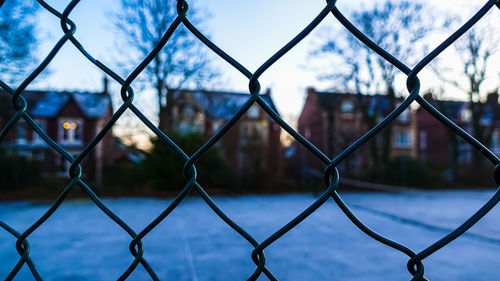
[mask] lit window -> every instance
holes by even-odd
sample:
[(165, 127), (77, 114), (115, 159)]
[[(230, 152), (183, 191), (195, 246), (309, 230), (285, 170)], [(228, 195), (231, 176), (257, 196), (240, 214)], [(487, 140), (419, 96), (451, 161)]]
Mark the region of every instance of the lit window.
[(259, 117), (259, 107), (255, 105), (251, 106), (248, 110), (247, 115), (249, 118), (254, 118), (254, 119)]
[(413, 145), (412, 132), (411, 130), (396, 130), (394, 133), (394, 143), (395, 147), (402, 148), (409, 148)]
[(344, 100), (341, 105), (341, 109), (340, 107), (342, 113), (353, 113), (354, 111), (354, 102), (351, 100)]
[(64, 119), (59, 121), (59, 125), (58, 129), (59, 133), (59, 141), (64, 144), (81, 144), (83, 136), (83, 123), (81, 120), (73, 119)]

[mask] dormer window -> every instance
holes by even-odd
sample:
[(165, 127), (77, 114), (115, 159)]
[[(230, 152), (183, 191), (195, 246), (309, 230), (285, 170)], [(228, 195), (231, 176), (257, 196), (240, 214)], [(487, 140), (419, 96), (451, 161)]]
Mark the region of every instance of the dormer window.
[(83, 132), (83, 121), (80, 119), (72, 119), (66, 118), (68, 119), (63, 119), (59, 120), (59, 124), (58, 128), (59, 134), (59, 139), (60, 143), (65, 144), (82, 144)]

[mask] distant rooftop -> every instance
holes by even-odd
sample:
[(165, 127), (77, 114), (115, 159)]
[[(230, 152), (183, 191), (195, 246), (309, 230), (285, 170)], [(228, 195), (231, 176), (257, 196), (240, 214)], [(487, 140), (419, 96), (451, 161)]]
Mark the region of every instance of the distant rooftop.
[[(99, 118), (104, 117), (111, 102), (109, 94), (86, 92), (52, 91), (24, 91), (22, 94), (26, 99), (28, 103), (28, 112), (34, 117), (49, 118), (56, 117), (59, 113), (70, 100), (73, 100), (82, 112), (86, 118)], [(0, 90), (0, 95), (5, 96), (9, 96), (6, 92)]]
[[(237, 110), (243, 106), (246, 101), (250, 98), (250, 94), (245, 93), (218, 91), (194, 90), (177, 90), (173, 91), (169, 91), (169, 95), (175, 99), (179, 98), (182, 95), (188, 95), (197, 101), (204, 110), (213, 117), (228, 119), (237, 112)], [(272, 99), (269, 91), (261, 95), (261, 97), (268, 107), (269, 106), (274, 111), (279, 114), (279, 113)]]
[[(345, 99), (351, 97), (356, 101), (354, 102), (359, 102), (367, 106), (370, 112), (374, 112), (378, 115), (386, 115), (390, 110), (390, 100), (388, 96), (379, 94), (371, 95), (360, 95), (352, 93), (332, 92), (324, 92), (316, 91), (313, 89), (309, 89), (310, 91), (314, 91), (318, 98), (318, 104), (325, 110), (330, 110), (335, 107), (340, 106), (340, 103)], [(400, 97), (396, 97), (395, 100), (396, 102), (400, 102), (404, 99)]]

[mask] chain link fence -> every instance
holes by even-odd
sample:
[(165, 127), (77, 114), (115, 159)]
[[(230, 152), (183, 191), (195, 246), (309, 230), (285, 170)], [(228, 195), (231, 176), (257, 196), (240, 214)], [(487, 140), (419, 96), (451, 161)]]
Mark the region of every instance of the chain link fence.
[[(265, 249), (268, 247), (314, 212), (331, 197), (352, 223), (367, 235), (381, 243), (407, 255), (409, 259), (406, 265), (412, 280), (425, 280), (423, 260), (442, 248), (464, 233), (494, 207), (500, 200), (500, 189), (495, 193), (480, 209), (453, 231), (423, 250), (417, 253), (405, 246), (375, 232), (362, 222), (344, 202), (337, 190), (341, 180), (336, 166), (386, 127), (406, 109), (415, 102), (452, 131), (479, 151), (495, 166), (493, 174), (496, 182), (500, 184), (500, 159), (482, 144), (439, 112), (420, 95), (420, 84), (417, 74), (441, 53), (473, 26), (491, 9), (500, 8), (500, 1), (490, 0), (472, 17), (461, 27), (418, 63), (414, 68), (410, 68), (373, 42), (348, 21), (337, 8), (335, 0), (328, 0), (326, 6), (306, 28), (252, 73), (211, 41), (189, 21), (189, 4), (183, 0), (177, 0), (177, 16), (156, 46), (125, 79), (88, 53), (74, 35), (77, 26), (68, 18), (80, 0), (72, 0), (61, 13), (42, 0), (36, 0), (40, 5), (60, 20), (63, 35), (38, 67), (15, 90), (0, 80), (0, 87), (11, 95), (11, 105), (16, 111), (0, 132), (0, 143), (5, 141), (7, 134), (12, 130), (14, 125), (22, 119), (57, 153), (71, 164), (68, 172), (71, 179), (48, 210), (30, 226), (21, 232), (0, 220), (0, 226), (17, 238), (16, 248), (20, 258), (5, 280), (13, 280), (22, 266), (27, 265), (36, 280), (43, 280), (30, 256), (29, 236), (39, 228), (61, 205), (71, 191), (76, 188), (82, 189), (95, 204), (101, 210), (130, 236), (129, 250), (134, 260), (117, 280), (126, 280), (137, 267), (142, 266), (149, 274), (152, 280), (160, 280), (144, 256), (145, 250), (141, 241), (149, 233), (174, 210), (193, 188), (217, 215), (254, 248), (250, 256), (256, 267), (248, 280), (255, 280), (264, 274), (270, 280), (278, 280), (266, 265)], [(409, 96), (377, 125), (342, 152), (331, 159), (298, 133), (264, 102), (260, 95), (259, 77), (272, 65), (293, 48), (324, 20), (331, 15), (364, 44), (393, 65), (407, 76), (406, 82)], [(196, 163), (207, 150), (218, 142), (255, 102), (299, 143), (324, 163), (325, 167), (323, 174), (325, 189), (319, 198), (292, 220), (264, 240), (259, 242), (230, 218), (211, 198), (197, 180)], [(249, 99), (216, 134), (191, 156), (186, 155), (180, 147), (154, 125), (134, 104), (134, 92), (130, 85), (162, 49), (173, 33), (182, 24), (206, 46), (249, 79)], [(169, 206), (143, 229), (137, 232), (107, 207), (82, 178), (81, 163), (111, 129), (116, 122), (128, 109), (132, 112), (164, 142), (170, 146), (185, 162), (184, 169), (185, 185)], [(121, 85), (121, 97), (123, 102), (103, 128), (84, 149), (81, 153), (74, 157), (60, 145), (48, 136), (27, 112), (28, 104), (22, 93), (28, 86), (49, 64), (65, 44), (71, 44), (78, 49), (83, 56)]]

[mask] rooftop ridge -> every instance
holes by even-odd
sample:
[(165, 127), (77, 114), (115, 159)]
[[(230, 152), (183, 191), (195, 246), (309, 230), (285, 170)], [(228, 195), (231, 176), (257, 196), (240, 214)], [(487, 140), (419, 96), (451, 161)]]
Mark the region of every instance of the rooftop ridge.
[[(194, 89), (168, 89), (168, 91), (175, 92), (189, 92), (193, 93), (200, 92), (218, 94), (237, 95), (246, 96), (250, 96), (251, 94), (249, 93), (237, 91), (219, 90), (214, 90)], [(269, 92), (267, 91), (264, 92), (259, 94), (262, 95), (268, 95)]]

